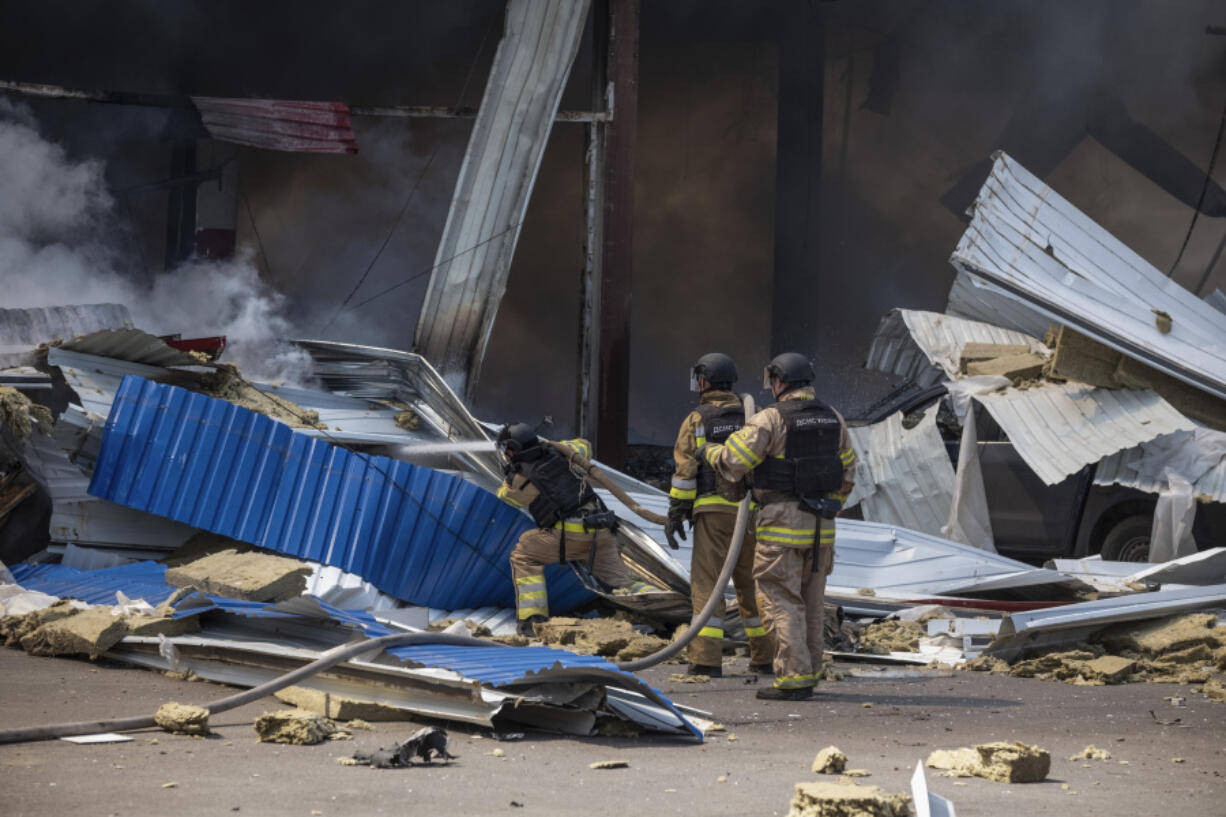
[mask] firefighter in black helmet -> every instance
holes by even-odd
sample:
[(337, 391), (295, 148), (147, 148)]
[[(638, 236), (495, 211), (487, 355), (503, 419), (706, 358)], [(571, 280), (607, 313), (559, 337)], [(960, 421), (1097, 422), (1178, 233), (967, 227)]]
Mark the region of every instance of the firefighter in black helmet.
[(824, 594), (826, 577), (833, 567), (836, 516), (853, 486), (855, 456), (842, 416), (814, 396), (814, 371), (808, 359), (798, 353), (783, 353), (766, 365), (763, 383), (779, 401), (751, 417), (742, 429), (731, 434), (722, 445), (710, 444), (703, 451), (704, 459), (725, 479), (740, 479), (753, 471), (754, 499), (760, 504), (756, 524), (757, 553), (753, 573), (762, 599), (767, 625), (776, 642), (774, 686), (757, 691), (757, 698), (795, 700), (811, 697), (822, 667)]
[[(517, 508), (526, 509), (538, 526), (522, 535), (510, 556), (520, 634), (533, 636), (535, 623), (546, 621), (549, 613), (545, 568), (550, 563), (592, 558), (592, 574), (612, 588), (628, 588), (633, 594), (657, 589), (635, 577), (622, 561), (612, 534), (617, 521), (589, 486), (572, 472), (567, 458), (550, 444), (543, 443), (530, 425), (518, 423), (502, 428), (494, 441), (505, 460), (505, 479), (497, 492), (498, 498)], [(590, 445), (586, 440), (574, 439), (560, 444), (588, 459), (591, 455)]]
[[(700, 395), (698, 406), (683, 419), (674, 449), (675, 470), (671, 481), (669, 518), (666, 533), (675, 547), (674, 536), (685, 538), (684, 521), (690, 520), (694, 538), (691, 565), (691, 598), (695, 616), (707, 603), (726, 558), (735, 525), (737, 506), (747, 491), (743, 480), (731, 481), (720, 478), (713, 469), (697, 456), (697, 450), (707, 443), (720, 443), (745, 423), (742, 404), (731, 390), (738, 377), (734, 362), (727, 354), (713, 353), (703, 355), (690, 369), (690, 388)], [(739, 610), (750, 645), (750, 670), (769, 674), (774, 647), (764, 627), (756, 601), (752, 571), (755, 549), (753, 532), (747, 531), (733, 576)], [(725, 612), (718, 608), (688, 648), (689, 673), (721, 677)]]

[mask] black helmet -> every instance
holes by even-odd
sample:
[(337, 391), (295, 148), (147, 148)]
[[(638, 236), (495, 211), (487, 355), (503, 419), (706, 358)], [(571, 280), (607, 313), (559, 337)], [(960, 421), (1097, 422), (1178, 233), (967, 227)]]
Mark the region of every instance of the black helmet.
[(692, 392), (699, 392), (699, 377), (705, 378), (712, 387), (730, 388), (738, 379), (738, 374), (732, 358), (725, 354), (716, 352), (704, 355), (691, 367), (690, 388)]
[(786, 352), (775, 357), (764, 369), (763, 387), (769, 389), (771, 384), (771, 377), (777, 377), (781, 382), (791, 385), (809, 384), (815, 379), (815, 372), (809, 360), (803, 355), (793, 352)]
[(504, 426), (499, 432), (495, 441), (496, 446), (508, 457), (513, 457), (529, 449), (537, 447), (540, 443), (534, 427), (524, 423), (516, 423)]

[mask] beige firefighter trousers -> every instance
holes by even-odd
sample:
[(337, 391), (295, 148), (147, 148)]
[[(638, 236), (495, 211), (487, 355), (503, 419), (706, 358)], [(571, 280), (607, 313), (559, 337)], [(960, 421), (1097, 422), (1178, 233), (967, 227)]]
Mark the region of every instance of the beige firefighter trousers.
[[(697, 615), (706, 605), (726, 559), (735, 526), (736, 514), (718, 511), (706, 511), (693, 514), (693, 550), (691, 564), (691, 593), (693, 614)], [(753, 574), (755, 542), (751, 524), (746, 533), (732, 579), (736, 592), (738, 607), (749, 641), (751, 664), (770, 664), (774, 654), (773, 642), (764, 627), (757, 604)], [(718, 607), (687, 650), (690, 664), (702, 666), (722, 666), (723, 609)]]
[[(561, 532), (555, 529), (535, 528), (523, 533), (509, 557), (517, 600), (517, 618), (524, 619), (536, 615), (549, 616), (548, 599), (544, 572), (546, 565), (558, 563)], [(622, 562), (613, 534), (603, 531), (595, 534), (566, 533), (566, 561), (587, 561), (594, 539), (596, 551), (591, 571), (597, 579), (614, 588), (630, 587), (635, 593), (650, 585), (638, 581), (637, 576)]]
[(823, 657), (823, 621), (826, 578), (833, 568), (833, 545), (820, 546), (818, 570), (813, 572), (813, 547), (795, 548), (758, 543), (753, 572), (758, 588), (768, 629), (775, 639), (776, 650), (773, 662), (776, 688), (791, 689), (816, 686), (822, 666)]

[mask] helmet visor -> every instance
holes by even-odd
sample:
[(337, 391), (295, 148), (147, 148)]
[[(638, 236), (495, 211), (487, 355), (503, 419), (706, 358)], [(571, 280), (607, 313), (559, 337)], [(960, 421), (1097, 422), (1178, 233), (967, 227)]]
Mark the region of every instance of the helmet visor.
[(696, 367), (691, 369), (690, 376), (690, 391), (696, 393), (700, 393), (701, 391), (699, 380), (700, 380), (700, 375)]
[(769, 366), (763, 369), (763, 390), (770, 390), (772, 374), (770, 367)]

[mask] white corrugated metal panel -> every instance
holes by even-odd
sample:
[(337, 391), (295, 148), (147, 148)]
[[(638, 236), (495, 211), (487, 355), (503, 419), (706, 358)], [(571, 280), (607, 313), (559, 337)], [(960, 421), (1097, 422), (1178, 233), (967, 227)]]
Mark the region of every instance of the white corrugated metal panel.
[[(951, 507), (955, 472), (936, 425), (937, 408), (929, 408), (920, 423), (912, 429), (904, 429), (900, 412), (875, 425), (848, 428), (857, 458), (857, 491), (861, 490), (861, 480), (866, 478), (872, 489), (865, 488), (861, 505), (864, 518), (869, 521), (891, 524), (934, 535), (940, 535), (941, 529), (948, 521)], [(858, 496), (854, 493), (848, 501), (849, 507)]]
[(81, 333), (94, 332), (98, 330), (131, 326), (131, 317), (127, 307), (119, 304), (80, 305), (11, 309), (0, 309), (0, 365), (32, 364), (34, 350), (39, 344), (61, 339), (70, 339)]
[(1104, 459), (1096, 469), (1095, 484), (1102, 485), (1117, 484), (1157, 494), (1168, 489), (1167, 471), (1172, 470), (1192, 484), (1194, 494), (1218, 502), (1226, 502), (1226, 433), (1198, 427), (1193, 433), (1184, 432), (1159, 438), (1143, 445), (1118, 452)]
[(938, 382), (944, 376), (954, 380), (960, 376), (960, 362), (963, 348), (969, 343), (1026, 345), (1035, 353), (1046, 355), (1050, 352), (1036, 337), (1017, 331), (982, 322), (945, 314), (924, 311), (893, 309), (884, 316), (872, 341), (865, 366), (915, 380), (925, 386)]
[(1226, 315), (1226, 293), (1216, 289), (1203, 299), (1220, 312)]
[(838, 519), (836, 527), (835, 561), (833, 571), (828, 578), (828, 587), (833, 595), (856, 596), (860, 588), (872, 588), (880, 598), (912, 598), (1053, 584), (1086, 588), (1083, 583), (1050, 570), (1040, 569), (996, 554), (941, 538), (894, 526), (849, 519)]
[(102, 330), (67, 340), (59, 347), (64, 350), (84, 354), (161, 367), (200, 365), (201, 361), (188, 353), (174, 348), (158, 337), (134, 328)]
[(583, 35), (590, 0), (512, 0), (507, 5), (505, 31), (496, 53), (456, 186), (428, 288), (417, 324), (414, 346), (450, 379), (457, 392), (467, 391), (475, 383), (506, 282), (523, 219), (565, 83)]
[[(985, 279), (1015, 295), (1052, 322), (1067, 325), (1107, 345), (1217, 396), (1226, 397), (1226, 316), (1161, 273), (1002, 152), (997, 154), (992, 172), (976, 200), (973, 218), (950, 260), (956, 268)], [(1155, 323), (1155, 310), (1171, 316), (1170, 331), (1164, 334)]]
[(1044, 336), (1052, 323), (1049, 317), (1037, 311), (1025, 301), (974, 275), (959, 269), (950, 290), (946, 310), (948, 314), (1013, 329), (1034, 336)]
[(1053, 485), (1084, 467), (1116, 452), (1180, 430), (1191, 430), (1195, 425), (1151, 390), (1117, 390), (1093, 387), (1077, 383), (1044, 383), (1027, 389), (1013, 389), (975, 395), (974, 399), (985, 406), (1016, 448), (1019, 455), (1046, 484)]

